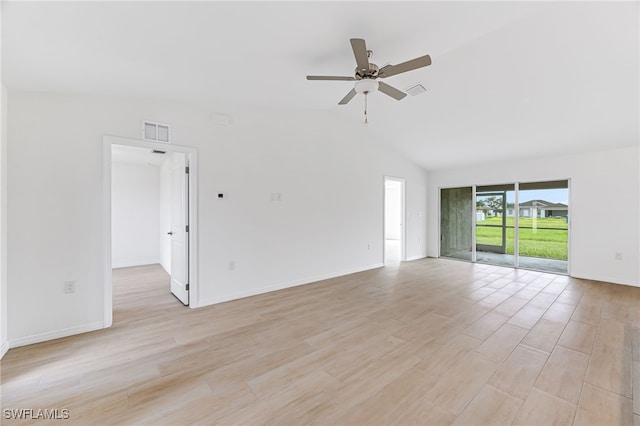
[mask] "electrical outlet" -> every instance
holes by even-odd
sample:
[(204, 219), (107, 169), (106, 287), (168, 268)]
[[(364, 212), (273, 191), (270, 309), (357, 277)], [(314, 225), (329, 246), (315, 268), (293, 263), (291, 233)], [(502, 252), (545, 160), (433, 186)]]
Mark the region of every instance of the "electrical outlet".
[(370, 244), (367, 244), (367, 249), (370, 250)]
[(235, 270), (235, 261), (229, 261), (228, 265), (228, 269), (232, 271)]
[(623, 255), (622, 252), (616, 252), (614, 256), (615, 261), (616, 260), (620, 260), (619, 261), (623, 259)]
[(76, 286), (76, 282), (74, 281), (65, 281), (64, 284), (64, 294), (71, 294), (75, 293)]

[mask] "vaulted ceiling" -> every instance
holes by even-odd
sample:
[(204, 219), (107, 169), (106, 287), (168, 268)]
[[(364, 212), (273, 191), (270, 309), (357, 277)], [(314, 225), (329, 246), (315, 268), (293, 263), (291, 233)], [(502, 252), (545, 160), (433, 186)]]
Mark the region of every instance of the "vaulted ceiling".
[(247, 2), (2, 2), (2, 81), (10, 89), (147, 97), (211, 102), (221, 104), (330, 110), (346, 121), (362, 122), (364, 99), (357, 97), (344, 107), (336, 104), (353, 87), (351, 82), (305, 81), (306, 74), (353, 75), (355, 64), (348, 38), (364, 37), (377, 65), (394, 64), (430, 53), (433, 65), (384, 80), (402, 90), (420, 82), (428, 92), (396, 101), (379, 93), (369, 96), (369, 125), (361, 131), (381, 139), (429, 170), (502, 159), (547, 156), (639, 144), (639, 2), (629, 2)]

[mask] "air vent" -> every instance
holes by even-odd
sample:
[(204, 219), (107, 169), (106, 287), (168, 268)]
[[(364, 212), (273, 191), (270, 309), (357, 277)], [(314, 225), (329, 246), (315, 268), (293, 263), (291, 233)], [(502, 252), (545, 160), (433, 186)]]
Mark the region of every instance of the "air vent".
[(152, 153), (155, 154), (166, 154), (166, 151), (156, 150), (152, 150)]
[(405, 92), (413, 96), (426, 92), (426, 88), (420, 84), (415, 84), (417, 85), (412, 86), (405, 90)]
[(143, 139), (150, 141), (166, 143), (170, 143), (170, 125), (156, 122), (147, 121), (143, 121)]

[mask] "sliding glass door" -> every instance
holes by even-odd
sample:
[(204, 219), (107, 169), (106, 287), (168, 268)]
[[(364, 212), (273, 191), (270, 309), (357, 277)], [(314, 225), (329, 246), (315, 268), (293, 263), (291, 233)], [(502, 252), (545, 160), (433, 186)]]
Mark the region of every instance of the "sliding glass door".
[(482, 263), (560, 273), (568, 273), (569, 197), (569, 180), (531, 182), (440, 189), (440, 256)]
[(519, 183), (519, 211), (518, 242), (519, 266), (523, 268), (563, 273), (568, 273), (568, 247), (569, 210), (568, 201), (568, 180), (526, 183)]
[(508, 266), (515, 266), (514, 253), (514, 225), (513, 214), (510, 218), (508, 213), (514, 209), (515, 184), (506, 185), (476, 186), (476, 209), (476, 262)]

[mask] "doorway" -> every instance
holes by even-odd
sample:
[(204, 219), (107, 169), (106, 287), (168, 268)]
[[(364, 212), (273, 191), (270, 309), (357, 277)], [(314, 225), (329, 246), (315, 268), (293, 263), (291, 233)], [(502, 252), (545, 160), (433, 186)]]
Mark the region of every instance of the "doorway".
[(197, 249), (196, 197), (190, 195), (196, 193), (197, 158), (195, 148), (106, 136), (103, 141), (104, 233), (105, 246), (104, 285), (104, 327), (111, 326), (113, 319), (113, 281), (112, 268), (154, 264), (159, 264), (158, 269), (164, 269), (170, 278), (170, 283), (167, 287), (167, 294), (172, 294), (186, 306), (197, 307), (197, 276), (193, 272), (197, 270)]
[(385, 266), (392, 265), (397, 265), (402, 261), (406, 261), (405, 234), (405, 180), (400, 178), (390, 177), (384, 177), (384, 262)]

